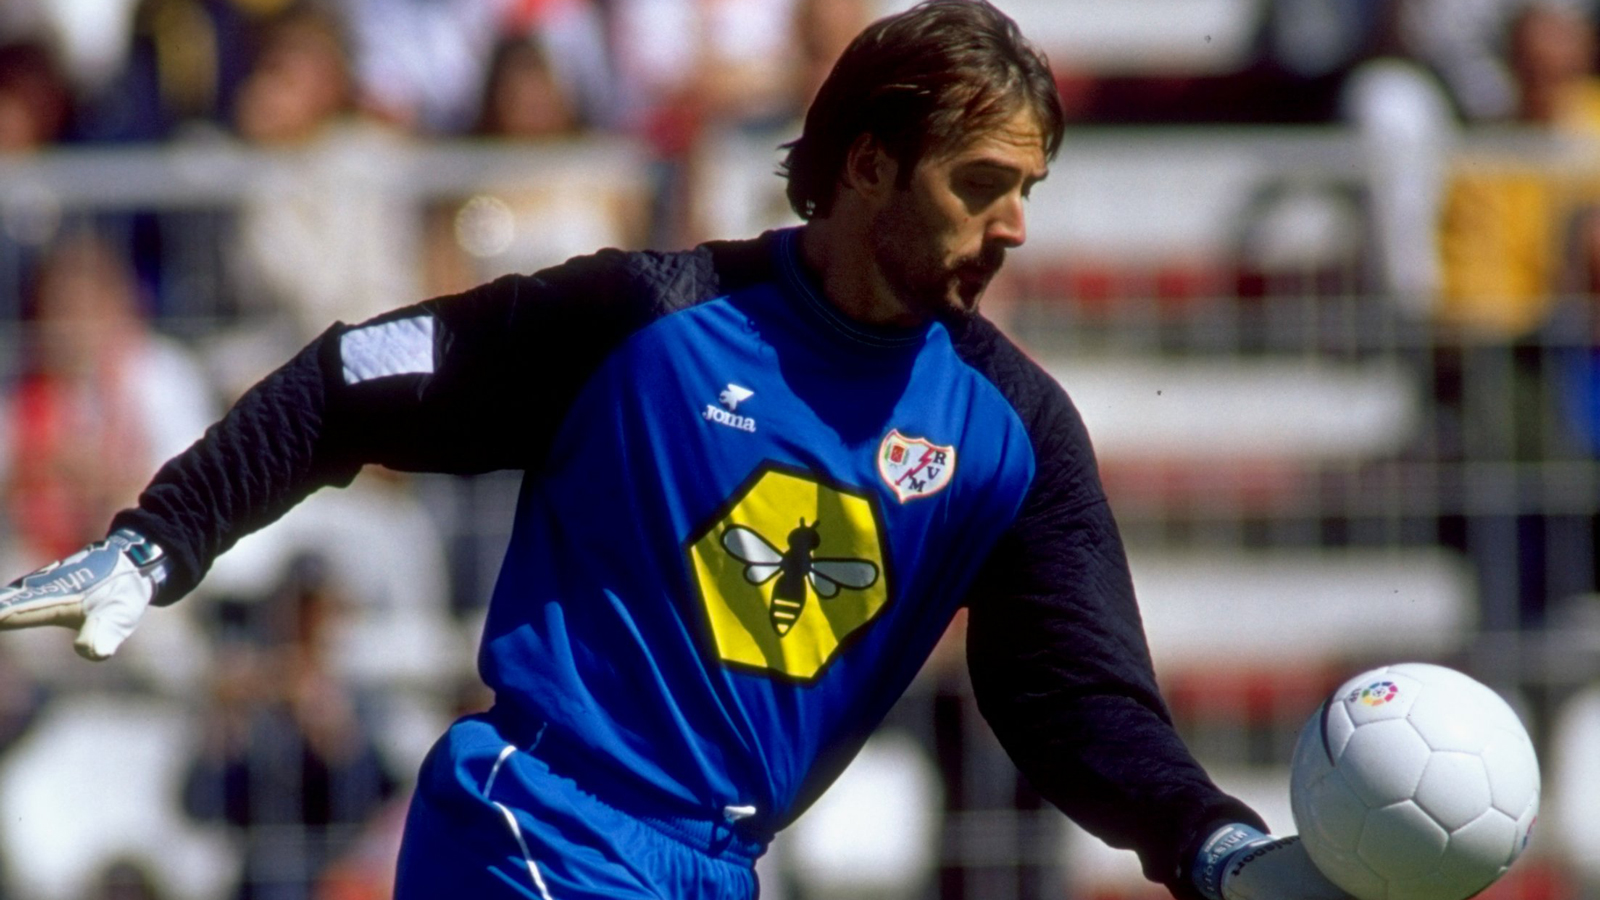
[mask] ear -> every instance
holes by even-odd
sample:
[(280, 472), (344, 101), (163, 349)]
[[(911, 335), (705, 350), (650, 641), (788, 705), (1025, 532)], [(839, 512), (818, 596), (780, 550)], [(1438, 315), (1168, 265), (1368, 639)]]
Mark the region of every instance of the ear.
[(847, 154), (842, 174), (845, 188), (852, 190), (868, 198), (880, 196), (891, 190), (896, 182), (898, 171), (898, 164), (879, 140), (869, 134), (861, 134), (854, 140)]

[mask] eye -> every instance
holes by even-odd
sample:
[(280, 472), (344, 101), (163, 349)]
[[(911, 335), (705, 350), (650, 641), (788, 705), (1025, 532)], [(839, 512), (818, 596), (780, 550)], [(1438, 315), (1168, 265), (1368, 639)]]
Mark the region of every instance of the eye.
[(992, 203), (1011, 189), (1013, 181), (991, 174), (974, 174), (961, 177), (956, 181), (955, 190), (965, 203), (975, 208), (982, 208)]

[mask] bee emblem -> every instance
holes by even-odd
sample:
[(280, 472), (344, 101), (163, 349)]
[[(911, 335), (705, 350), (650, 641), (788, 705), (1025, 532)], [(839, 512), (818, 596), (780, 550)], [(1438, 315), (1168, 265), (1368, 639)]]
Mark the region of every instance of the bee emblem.
[(703, 605), (708, 652), (744, 673), (810, 683), (838, 656), (850, 635), (868, 627), (890, 603), (895, 577), (880, 510), (882, 490), (827, 483), (811, 472), (767, 462), (752, 472), (717, 510), (690, 532), (683, 545), (694, 598)]
[(807, 584), (822, 600), (838, 596), (840, 589), (863, 590), (876, 583), (879, 573), (877, 565), (866, 559), (819, 557), (813, 555), (821, 541), (816, 522), (808, 525), (802, 517), (798, 526), (787, 535), (787, 549), (782, 551), (754, 530), (742, 525), (731, 525), (721, 535), (721, 545), (728, 554), (745, 565), (743, 576), (751, 585), (762, 585), (776, 577), (769, 613), (771, 625), (780, 637), (788, 633), (803, 612), (807, 598)]

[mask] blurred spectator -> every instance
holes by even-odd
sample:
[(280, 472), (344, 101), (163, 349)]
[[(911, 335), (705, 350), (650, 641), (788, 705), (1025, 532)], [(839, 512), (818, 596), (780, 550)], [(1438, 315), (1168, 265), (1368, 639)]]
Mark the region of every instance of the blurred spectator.
[(664, 248), (692, 245), (708, 231), (696, 215), (702, 150), (708, 135), (727, 128), (760, 127), (788, 119), (786, 68), (774, 60), (787, 60), (791, 46), (793, 0), (614, 0), (609, 11), (626, 129), (647, 139), (656, 158), (648, 244)]
[(638, 132), (654, 127), (651, 118), (672, 105), (672, 100), (682, 95), (690, 82), (696, 59), (703, 54), (702, 30), (698, 17), (697, 0), (612, 0), (606, 5), (607, 35), (615, 61), (620, 125), (627, 130)]
[(395, 133), (357, 112), (340, 21), (313, 7), (298, 7), (267, 24), (261, 48), (235, 102), (238, 134), (271, 154), (241, 205), (236, 260), (239, 269), (236, 287), (244, 296), (246, 309), (288, 322), (286, 342), (296, 347), (334, 320), (359, 321), (415, 298), (419, 293), (414, 275), (417, 241), (414, 210), (401, 194), (389, 188), (398, 178)]
[(431, 0), (346, 0), (340, 5), (349, 20), (360, 103), (382, 117), (428, 135), (449, 135), (467, 132), (473, 124), (480, 86), (494, 77), (490, 72), (495, 46), (524, 36), (545, 45), (564, 88), (587, 123), (608, 128), (616, 118), (616, 101), (604, 22), (596, 0), (459, 0), (445, 4)]
[[(69, 85), (49, 46), (37, 41), (19, 40), (0, 44), (0, 159), (32, 153), (66, 138), (75, 117), (75, 104)], [(59, 203), (51, 193), (13, 178), (0, 193), (0, 286), (0, 320), (20, 318), (22, 300), (18, 286), (24, 284), (38, 263), (43, 246), (54, 236), (61, 219)]]
[[(793, 49), (811, 49), (797, 45), (798, 0), (697, 0), (695, 12), (696, 30), (690, 33), (698, 38), (698, 49), (679, 88), (687, 88), (687, 97), (710, 122), (762, 128), (773, 121), (790, 121), (794, 112), (789, 86)], [(818, 20), (818, 37), (827, 41), (826, 23)], [(840, 8), (841, 18), (849, 18), (847, 10)], [(825, 54), (830, 48), (825, 45), (816, 49)], [(844, 46), (831, 47), (835, 55)]]
[(495, 138), (538, 140), (573, 135), (581, 129), (576, 106), (559, 78), (543, 45), (537, 37), (504, 40), (493, 52), (479, 105), (475, 134)]
[[(764, 87), (741, 99), (735, 94), (702, 106), (693, 132), (684, 135), (685, 146), (667, 171), (659, 210), (685, 239), (729, 233), (753, 233), (797, 223), (778, 182), (769, 176), (777, 160), (773, 150), (798, 134), (803, 117), (813, 95), (851, 39), (872, 20), (879, 5), (869, 0), (791, 0), (792, 6), (780, 32), (788, 35), (765, 64), (777, 77), (769, 95)], [(708, 83), (744, 77), (711, 64), (698, 77)], [(990, 304), (997, 309), (1000, 303), (994, 296), (1002, 291), (991, 290)]]
[(0, 44), (0, 155), (26, 152), (55, 143), (68, 134), (73, 118), (74, 100), (71, 88), (50, 49), (42, 43), (24, 41)]
[(344, 0), (341, 6), (349, 26), (352, 69), (359, 101), (380, 117), (408, 129), (435, 134), (459, 133), (470, 125), (478, 86), (482, 83), (490, 53), (499, 35), (504, 9), (511, 0)]
[(296, 146), (313, 140), (353, 110), (353, 91), (341, 26), (331, 15), (306, 5), (270, 22), (252, 68), (240, 87), (237, 99), (236, 123), (241, 135), (254, 142), (271, 146)]
[(22, 569), (21, 560), (58, 556), (104, 534), (112, 513), (133, 503), (153, 467), (188, 446), (214, 417), (215, 407), (200, 369), (180, 345), (153, 332), (141, 312), (139, 288), (124, 258), (99, 238), (85, 234), (67, 238), (52, 250), (40, 270), (33, 297), (31, 356), (6, 412), (10, 440), (9, 467), (0, 481), (14, 540), (8, 542), (9, 568)]
[(359, 712), (359, 698), (332, 666), (329, 628), (347, 603), (320, 558), (308, 556), (295, 560), (272, 597), (237, 607), (221, 606), (225, 614), (214, 663), (212, 708), (205, 717), (207, 733), (184, 788), (185, 806), (198, 819), (224, 822), (238, 830), (246, 860), (235, 898), (308, 898), (325, 867), (352, 846), (361, 829), (399, 788)]
[(620, 124), (621, 109), (616, 74), (616, 64), (609, 34), (606, 11), (612, 4), (607, 0), (509, 0), (511, 8), (503, 33), (512, 37), (525, 36), (543, 47), (554, 75), (560, 82), (585, 127), (605, 131), (616, 130)]
[[(343, 856), (329, 866), (317, 887), (317, 900), (389, 900), (393, 895), (396, 866), (403, 834), (405, 814), (411, 797), (398, 795), (373, 817), (360, 837)], [(492, 705), (493, 695), (475, 675), (464, 675), (456, 681), (450, 720), (486, 710)], [(763, 884), (763, 897), (769, 893)]]
[[(1463, 160), (1449, 180), (1441, 218), (1439, 245), (1442, 285), (1440, 317), (1470, 334), (1493, 338), (1517, 338), (1543, 325), (1557, 292), (1559, 279), (1568, 262), (1562, 256), (1571, 245), (1566, 233), (1576, 214), (1594, 200), (1593, 191), (1573, 169), (1550, 165), (1554, 154), (1538, 159), (1506, 154)], [(1516, 124), (1556, 137), (1600, 139), (1600, 81), (1594, 76), (1595, 44), (1594, 24), (1588, 15), (1567, 4), (1543, 2), (1528, 5), (1513, 21), (1508, 40), (1510, 67), (1516, 78)], [(1580, 246), (1593, 238), (1578, 238)]]
[(1514, 18), (1509, 35), (1509, 62), (1516, 86), (1515, 119), (1526, 124), (1578, 131), (1589, 137), (1600, 135), (1600, 85), (1594, 76), (1596, 54), (1595, 25), (1591, 13), (1582, 5), (1549, 1), (1531, 3)]
[(440, 679), (469, 671), (476, 634), (468, 635), (451, 614), (449, 567), (441, 528), (417, 496), (413, 479), (374, 465), (346, 489), (318, 492), (291, 510), (272, 527), (243, 537), (210, 571), (199, 602), (206, 605), (233, 597), (267, 596), (296, 558), (315, 553), (323, 561), (329, 581), (338, 585), (345, 605), (327, 628), (324, 640), (332, 647), (331, 663), (339, 676), (364, 695), (378, 747), (401, 769), (411, 772), (451, 718)]
[[(165, 139), (184, 128), (205, 125), (220, 127), (232, 120), (234, 96), (247, 73), (261, 26), (272, 16), (281, 14), (295, 0), (137, 0), (125, 22), (115, 77), (87, 79), (81, 88), (88, 102), (83, 137), (99, 141), (145, 141)], [(99, 28), (85, 27), (85, 23), (67, 21), (66, 30), (106, 31), (104, 22)]]
[[(1600, 81), (1595, 78), (1595, 25), (1588, 11), (1578, 5), (1542, 0), (1524, 5), (1509, 22), (1504, 59), (1515, 83), (1510, 142), (1460, 153), (1447, 172), (1438, 229), (1439, 290), (1436, 317), (1457, 340), (1444, 340), (1434, 349), (1432, 381), (1439, 422), (1438, 445), (1449, 458), (1494, 461), (1530, 461), (1568, 453), (1586, 426), (1580, 411), (1573, 431), (1550, 427), (1570, 354), (1551, 354), (1542, 342), (1568, 326), (1557, 313), (1564, 294), (1581, 287), (1580, 271), (1593, 228), (1585, 211), (1597, 198), (1590, 174), (1595, 139), (1600, 138)], [(1554, 563), (1555, 555), (1572, 541), (1593, 542), (1591, 522), (1579, 517), (1532, 511), (1474, 516), (1465, 535), (1457, 520), (1445, 516), (1440, 527), (1476, 560), (1485, 629), (1538, 625), (1550, 600), (1591, 588), (1597, 573)]]
[[(577, 183), (552, 177), (536, 187), (497, 191), (437, 205), (429, 212), (427, 225), (426, 292), (431, 295), (452, 294), (506, 273), (535, 271), (601, 246), (635, 246), (642, 238), (646, 205), (623, 180)], [(506, 40), (496, 49), (483, 90), (474, 136), (487, 142), (528, 144), (531, 152), (573, 153), (575, 140), (587, 136), (579, 104), (555, 68), (543, 42), (535, 36)]]
[(232, 24), (271, 13), (293, 0), (96, 0), (82, 3), (71, 0), (7, 0), (0, 4), (0, 33), (36, 35), (57, 50), (70, 81), (81, 96), (98, 99), (104, 91), (119, 95), (124, 89), (174, 90), (183, 94), (205, 94), (213, 90), (218, 67), (226, 68), (227, 58), (240, 56), (241, 46), (230, 39), (238, 32)]

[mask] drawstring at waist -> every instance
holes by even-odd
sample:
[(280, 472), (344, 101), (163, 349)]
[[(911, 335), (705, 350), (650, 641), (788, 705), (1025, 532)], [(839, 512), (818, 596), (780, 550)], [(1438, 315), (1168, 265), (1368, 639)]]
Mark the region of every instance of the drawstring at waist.
[[(495, 715), (492, 710), (486, 717), (519, 751), (543, 763), (552, 775), (569, 780), (598, 804), (618, 814), (635, 820), (666, 836), (702, 853), (718, 858), (731, 858), (751, 864), (763, 854), (772, 836), (755, 831), (749, 821), (760, 813), (754, 805), (732, 804), (706, 811), (705, 815), (687, 815), (663, 810), (660, 802), (626, 796), (626, 790), (618, 790), (619, 779), (596, 770), (594, 755), (561, 739), (560, 731), (541, 721), (537, 727), (523, 732), (506, 721), (509, 716)], [(607, 791), (596, 790), (605, 784)]]

